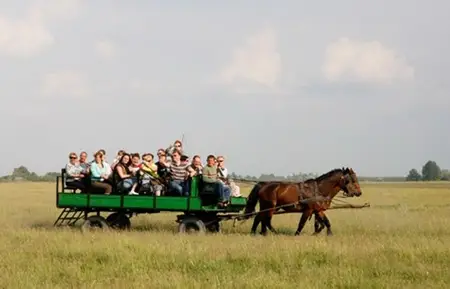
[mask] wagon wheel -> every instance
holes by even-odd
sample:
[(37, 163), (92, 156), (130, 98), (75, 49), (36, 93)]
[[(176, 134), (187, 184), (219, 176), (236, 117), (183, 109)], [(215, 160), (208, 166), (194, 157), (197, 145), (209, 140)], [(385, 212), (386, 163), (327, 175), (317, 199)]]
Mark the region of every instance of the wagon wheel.
[(97, 230), (104, 231), (109, 229), (109, 226), (107, 222), (104, 217), (98, 216), (90, 216), (85, 220), (81, 227), (81, 230), (85, 232), (93, 230)]
[(129, 217), (122, 213), (120, 213), (116, 212), (109, 215), (106, 219), (106, 220), (110, 227), (114, 229), (125, 230), (129, 230), (131, 226), (131, 223)]
[(206, 227), (209, 232), (215, 233), (219, 233), (221, 229), (219, 221), (214, 221), (214, 222), (207, 225)]
[(179, 227), (178, 229), (179, 233), (189, 233), (187, 234), (193, 233), (197, 233), (202, 234), (206, 232), (206, 228), (204, 222), (199, 219), (195, 217), (189, 217), (184, 219), (180, 222)]

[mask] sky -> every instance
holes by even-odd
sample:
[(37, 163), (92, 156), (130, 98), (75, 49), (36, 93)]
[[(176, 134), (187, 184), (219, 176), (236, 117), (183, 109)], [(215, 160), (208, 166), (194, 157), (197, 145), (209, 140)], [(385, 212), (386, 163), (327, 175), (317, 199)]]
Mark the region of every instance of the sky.
[(184, 135), (185, 149), (189, 155), (199, 154), (205, 159), (208, 154), (224, 154), (229, 170), (241, 174), (273, 173), (280, 175), (302, 172), (324, 173), (335, 168), (352, 167), (359, 176), (405, 176), (412, 167), (420, 170), (425, 161), (435, 160), (441, 168), (450, 168), (450, 37), (450, 2), (438, 0), (431, 2), (414, 0), (342, 1), (244, 1), (166, 1), (72, 0), (12, 1), (0, 0), (0, 120), (2, 124), (0, 175), (8, 174), (21, 164), (38, 173), (57, 171), (66, 164), (69, 152), (85, 150), (91, 155), (100, 148), (106, 149), (109, 161), (120, 148), (132, 152), (156, 152), (159, 147), (166, 147)]

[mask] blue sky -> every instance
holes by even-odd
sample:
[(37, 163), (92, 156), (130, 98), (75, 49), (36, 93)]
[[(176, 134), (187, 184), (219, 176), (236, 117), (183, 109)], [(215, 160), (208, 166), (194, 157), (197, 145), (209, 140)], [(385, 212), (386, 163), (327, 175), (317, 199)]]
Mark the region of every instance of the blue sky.
[(323, 173), (337, 167), (350, 166), (360, 175), (405, 175), (411, 167), (420, 168), (428, 159), (435, 160), (443, 168), (450, 168), (450, 137), (447, 132), (450, 121), (450, 56), (450, 21), (446, 14), (450, 7), (448, 1), (433, 1), (433, 5), (420, 1), (223, 1), (92, 1), (68, 0), (24, 1), (0, 1), (0, 119), (2, 125), (0, 174), (6, 174), (22, 163), (38, 173), (57, 170), (65, 164), (70, 151), (106, 149), (110, 160), (118, 149), (153, 153), (160, 147), (166, 147), (184, 133), (188, 154), (224, 154), (230, 170), (244, 174), (310, 172)]

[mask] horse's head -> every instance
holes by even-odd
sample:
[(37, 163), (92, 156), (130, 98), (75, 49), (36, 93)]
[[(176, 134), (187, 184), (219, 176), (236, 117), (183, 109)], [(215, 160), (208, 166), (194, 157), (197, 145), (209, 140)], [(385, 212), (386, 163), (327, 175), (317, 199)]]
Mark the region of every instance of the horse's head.
[(340, 185), (340, 189), (344, 191), (344, 195), (348, 197), (354, 197), (354, 196), (358, 197), (362, 195), (362, 191), (360, 187), (358, 179), (356, 174), (353, 170), (352, 168), (343, 168), (342, 171), (343, 175), (341, 177), (339, 185)]

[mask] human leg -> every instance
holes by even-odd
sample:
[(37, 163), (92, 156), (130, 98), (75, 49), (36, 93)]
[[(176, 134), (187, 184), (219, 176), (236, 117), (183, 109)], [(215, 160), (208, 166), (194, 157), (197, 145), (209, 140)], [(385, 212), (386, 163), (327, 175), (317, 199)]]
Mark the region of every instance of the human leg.
[(154, 192), (156, 196), (160, 196), (161, 195), (162, 187), (161, 185), (153, 185)]
[(97, 181), (92, 183), (92, 187), (103, 190), (105, 195), (110, 195), (112, 191), (112, 186), (110, 184), (103, 182), (99, 182)]
[(176, 195), (181, 196), (183, 193), (183, 188), (180, 183), (180, 182), (176, 180), (172, 180), (171, 182), (170, 180), (169, 186), (172, 192), (173, 191)]

